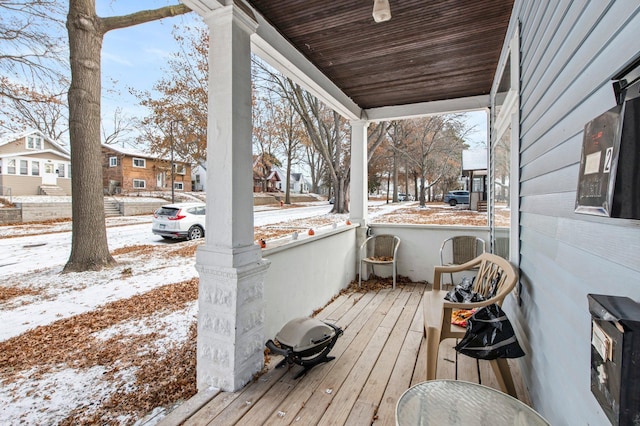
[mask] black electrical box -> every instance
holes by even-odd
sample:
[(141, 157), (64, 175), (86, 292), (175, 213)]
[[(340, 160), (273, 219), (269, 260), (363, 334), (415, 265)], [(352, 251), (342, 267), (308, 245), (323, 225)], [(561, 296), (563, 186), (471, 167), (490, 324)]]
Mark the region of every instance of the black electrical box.
[(591, 391), (613, 425), (640, 425), (640, 305), (628, 297), (588, 294), (589, 310), (592, 318), (591, 329)]

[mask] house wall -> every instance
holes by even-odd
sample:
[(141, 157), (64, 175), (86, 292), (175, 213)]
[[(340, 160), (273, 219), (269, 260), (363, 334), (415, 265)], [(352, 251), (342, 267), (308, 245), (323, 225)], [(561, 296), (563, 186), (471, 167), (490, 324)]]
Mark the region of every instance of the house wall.
[[(0, 176), (0, 195), (24, 196), (29, 195), (41, 195), (40, 191), (40, 187), (42, 184), (42, 176), (9, 175), (5, 174)], [(56, 185), (63, 189), (67, 195), (71, 195), (71, 179), (66, 177), (62, 178), (58, 177), (56, 180)]]
[[(134, 157), (110, 150), (102, 146), (103, 164), (103, 186), (106, 190), (110, 190), (110, 186), (111, 181), (119, 182), (120, 192), (127, 193), (161, 190), (171, 191), (170, 161), (141, 157), (134, 158), (145, 158), (145, 168), (134, 167), (133, 162)], [(182, 191), (192, 192), (191, 169), (191, 165), (185, 164), (185, 174), (179, 174), (177, 172), (174, 176), (174, 182), (183, 182), (183, 187)], [(164, 171), (167, 174), (163, 188), (157, 185), (157, 174)], [(145, 188), (134, 188), (134, 180), (145, 180)], [(110, 168), (109, 157), (118, 157), (118, 165)]]
[(574, 213), (584, 124), (615, 105), (610, 78), (640, 52), (640, 4), (636, 1), (568, 1), (546, 2), (523, 0), (516, 1), (515, 10), (521, 23), (520, 216), (520, 265), (522, 273), (521, 305), (508, 304), (508, 313), (516, 321), (520, 341), (527, 355), (519, 361), (534, 406), (552, 425), (606, 425), (610, 423), (590, 391), (590, 317), (587, 302), (587, 293), (627, 296), (640, 303), (640, 221), (605, 218)]

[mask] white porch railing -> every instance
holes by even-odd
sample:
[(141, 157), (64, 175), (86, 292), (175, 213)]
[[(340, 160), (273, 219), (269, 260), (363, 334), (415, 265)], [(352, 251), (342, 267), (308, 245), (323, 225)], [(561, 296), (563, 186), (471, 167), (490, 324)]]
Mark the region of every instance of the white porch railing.
[[(311, 237), (301, 234), (297, 240), (289, 238), (267, 242), (267, 248), (263, 250), (263, 257), (270, 261), (271, 265), (267, 272), (264, 289), (266, 306), (265, 319), (265, 330), (266, 338), (271, 338), (290, 320), (296, 317), (309, 316), (315, 310), (322, 307), (351, 282), (356, 279), (358, 255), (355, 226), (342, 226), (334, 230), (318, 231)], [(382, 234), (386, 233), (398, 235), (402, 240), (398, 253), (398, 275), (409, 277), (413, 281), (431, 281), (433, 277), (433, 267), (440, 264), (439, 252), (442, 241), (455, 235), (471, 235), (484, 239), (489, 248), (489, 227), (398, 224), (373, 224), (370, 231), (374, 234)], [(384, 266), (377, 266), (375, 273), (381, 276), (390, 275), (391, 269), (385, 274)], [(507, 229), (497, 229), (496, 236), (506, 235)]]

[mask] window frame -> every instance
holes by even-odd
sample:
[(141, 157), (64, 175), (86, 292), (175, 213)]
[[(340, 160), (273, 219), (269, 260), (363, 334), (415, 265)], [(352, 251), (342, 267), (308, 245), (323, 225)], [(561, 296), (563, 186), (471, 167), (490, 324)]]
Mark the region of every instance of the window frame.
[(28, 176), (29, 174), (29, 161), (27, 160), (22, 159), (20, 160), (19, 161), (19, 175), (24, 176)]
[[(31, 176), (40, 176), (40, 162), (35, 160), (31, 162)], [(34, 174), (34, 170), (36, 171)], [(34, 169), (37, 168), (37, 170)]]
[[(132, 160), (132, 166), (136, 168), (146, 168), (146, 159), (137, 157), (133, 157)], [(141, 165), (135, 164), (137, 163), (137, 162), (143, 164)]]
[[(145, 189), (146, 187), (146, 181), (143, 179), (133, 179), (133, 183), (132, 184), (134, 189)], [(139, 183), (142, 183), (142, 186), (138, 186)]]
[(117, 167), (118, 161), (116, 160), (118, 160), (117, 156), (110, 156), (109, 159), (109, 167)]
[[(489, 182), (495, 182), (496, 176), (496, 157), (495, 152), (502, 137), (508, 133), (510, 139), (509, 164), (509, 186), (510, 224), (508, 234), (509, 261), (517, 267), (520, 259), (519, 253), (520, 249), (519, 244), (520, 238), (519, 225), (520, 221), (519, 210), (519, 166), (520, 136), (519, 132), (520, 118), (520, 106), (519, 102), (520, 90), (520, 39), (519, 34), (520, 26), (516, 24), (509, 37), (509, 43), (498, 68), (501, 71), (497, 74), (491, 93), (491, 132), (490, 149)], [(497, 253), (495, 217), (496, 197), (495, 184), (491, 183), (488, 188), (489, 192), (489, 219), (491, 251)], [(506, 93), (498, 93), (498, 86), (504, 77), (509, 86)]]
[(184, 191), (184, 183), (182, 182), (174, 182), (174, 190)]
[(43, 146), (43, 138), (39, 136), (27, 136), (26, 139), (26, 149), (29, 150), (42, 150)]

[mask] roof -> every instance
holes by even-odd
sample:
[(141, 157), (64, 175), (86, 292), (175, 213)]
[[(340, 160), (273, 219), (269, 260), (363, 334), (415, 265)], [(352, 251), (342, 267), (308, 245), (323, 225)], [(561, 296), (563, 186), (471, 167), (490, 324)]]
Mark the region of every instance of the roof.
[(287, 40), (353, 101), (362, 109), (413, 104), (489, 94), (497, 67), (511, 15), (514, 0), (390, 0), (391, 20), (376, 24), (372, 17), (373, 1), (345, 0), (330, 2), (323, 0), (279, 0), (245, 0)]
[[(31, 135), (37, 134), (60, 151), (64, 153), (67, 157), (70, 155), (70, 151), (63, 146), (58, 142), (49, 137), (39, 130), (35, 129), (30, 129), (23, 132), (4, 135), (3, 137), (0, 137), (0, 146), (19, 140)], [(50, 149), (45, 151), (51, 151)]]
[[(134, 157), (152, 159), (166, 161), (170, 161), (170, 160), (150, 153), (132, 148), (128, 148), (115, 145), (102, 144), (102, 147), (116, 152), (127, 156)], [(179, 163), (190, 163), (178, 158), (174, 158), (174, 162)]]

